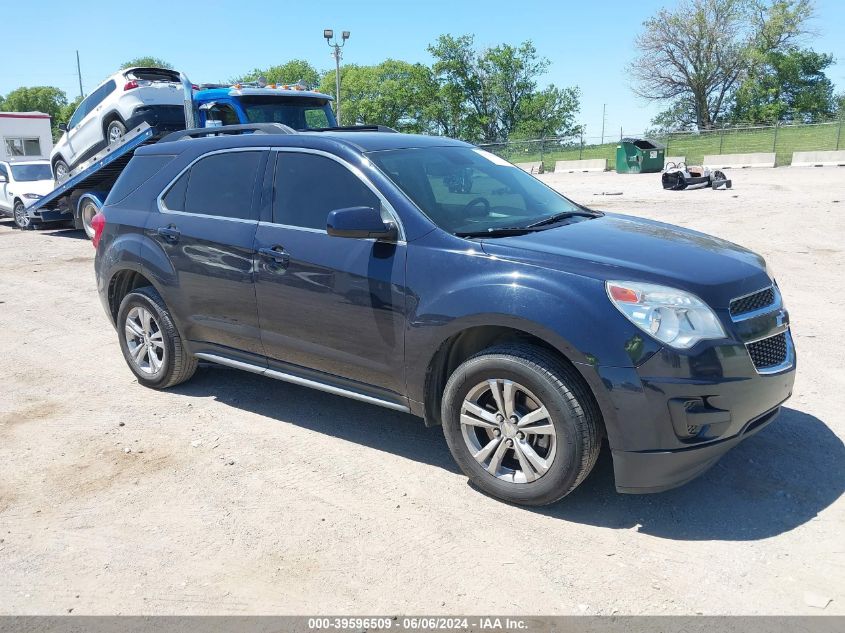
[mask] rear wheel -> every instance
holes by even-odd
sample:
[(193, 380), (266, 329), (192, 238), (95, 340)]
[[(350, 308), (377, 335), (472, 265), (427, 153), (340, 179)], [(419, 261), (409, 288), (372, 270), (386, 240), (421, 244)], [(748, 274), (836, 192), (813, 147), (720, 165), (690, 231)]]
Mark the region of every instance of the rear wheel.
[(109, 144), (110, 145), (115, 143), (122, 139), (126, 132), (126, 126), (119, 120), (114, 120), (108, 124), (106, 132), (106, 137)]
[(31, 220), (22, 201), (18, 200), (14, 202), (13, 211), (13, 219), (17, 227), (23, 230), (29, 229), (31, 226)]
[(55, 161), (53, 168), (55, 182), (59, 184), (65, 181), (68, 177), (70, 172), (69, 168), (67, 164), (63, 159), (58, 159), (60, 160)]
[(157, 389), (164, 389), (178, 384), (192, 378), (197, 366), (197, 359), (188, 353), (161, 296), (151, 287), (141, 287), (125, 296), (118, 311), (117, 326), (121, 349), (128, 365), (142, 385)]
[(600, 416), (588, 391), (575, 371), (547, 350), (523, 343), (491, 348), (464, 362), (451, 376), (444, 391), (442, 410), (444, 433), (451, 452), (461, 469), (479, 489), (505, 501), (527, 505), (543, 505), (555, 502), (570, 493), (592, 470), (600, 450), (601, 428)]
[(99, 212), (99, 208), (95, 201), (89, 198), (85, 198), (80, 205), (79, 214), (80, 223), (89, 239), (93, 239), (94, 234), (94, 230), (91, 224), (94, 216)]

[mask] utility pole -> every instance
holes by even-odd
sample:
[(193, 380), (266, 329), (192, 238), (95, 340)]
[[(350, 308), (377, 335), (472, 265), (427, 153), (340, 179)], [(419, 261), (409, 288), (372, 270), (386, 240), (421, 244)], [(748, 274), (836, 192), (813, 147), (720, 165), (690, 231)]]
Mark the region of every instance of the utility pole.
[(77, 72), (78, 72), (79, 90), (80, 98), (84, 97), (83, 92), (83, 87), (81, 75), (81, 70), (79, 54), (78, 50), (76, 50)]
[(336, 39), (332, 44), (331, 40), (335, 37), (332, 29), (324, 29), (323, 37), (326, 39), (328, 45), (333, 48), (333, 54), (336, 64), (336, 95), (335, 104), (336, 116), (338, 125), (341, 125), (340, 102), (340, 61), (342, 57), (342, 48), (350, 36), (350, 31), (342, 31), (342, 39), (339, 44)]
[(601, 142), (602, 146), (604, 143), (605, 130), (606, 118), (606, 104), (603, 104), (603, 114), (602, 123)]

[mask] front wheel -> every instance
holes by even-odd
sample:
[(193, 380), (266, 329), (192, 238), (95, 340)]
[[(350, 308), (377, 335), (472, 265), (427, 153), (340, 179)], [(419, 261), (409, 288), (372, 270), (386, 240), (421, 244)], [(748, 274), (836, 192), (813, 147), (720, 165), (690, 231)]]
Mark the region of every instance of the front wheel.
[(127, 363), (141, 385), (156, 389), (163, 389), (179, 384), (191, 378), (197, 368), (197, 359), (187, 351), (163, 300), (153, 287), (141, 287), (125, 296), (118, 311), (117, 327), (121, 350)]
[(24, 205), (21, 201), (16, 201), (13, 208), (13, 219), (17, 227), (23, 230), (31, 229), (31, 219), (28, 214)]
[(576, 371), (549, 351), (527, 344), (512, 344), (491, 348), (471, 358), (458, 367), (448, 380), (443, 397), (441, 413), (445, 436), (451, 452), (461, 469), (477, 487), (491, 495), (508, 502), (536, 506), (555, 502), (575, 489), (594, 467), (599, 452), (601, 439), (601, 419), (595, 403)]

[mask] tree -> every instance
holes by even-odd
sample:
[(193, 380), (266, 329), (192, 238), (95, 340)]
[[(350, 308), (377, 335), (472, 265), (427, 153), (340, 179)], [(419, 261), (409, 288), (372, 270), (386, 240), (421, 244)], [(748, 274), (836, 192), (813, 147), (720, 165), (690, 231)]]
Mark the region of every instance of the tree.
[(0, 105), (0, 110), (11, 112), (21, 112), (36, 111), (50, 114), (54, 137), (57, 132), (57, 128), (62, 110), (67, 104), (66, 94), (58, 88), (47, 86), (38, 86), (36, 87), (22, 87), (8, 93)]
[(520, 119), (514, 130), (512, 136), (517, 138), (532, 139), (552, 137), (575, 137), (581, 132), (581, 126), (575, 123), (575, 116), (579, 109), (580, 89), (571, 87), (561, 89), (552, 85), (540, 92), (536, 92), (524, 100), (521, 108)]
[(629, 67), (634, 83), (634, 92), (647, 100), (671, 102), (670, 108), (663, 115), (664, 124), (671, 115), (677, 115), (676, 125), (683, 126), (693, 123), (700, 129), (709, 129), (725, 118), (734, 92), (740, 83), (751, 74), (766, 54), (792, 45), (804, 32), (804, 25), (812, 15), (811, 0), (684, 0), (670, 9), (662, 9), (654, 16), (644, 22), (643, 31), (635, 41), (640, 54)]
[[(437, 87), (428, 68), (421, 64), (413, 64), (398, 60), (389, 59), (375, 66), (344, 65), (341, 72), (341, 114), (344, 124), (371, 124), (384, 125), (406, 132), (418, 133), (429, 131), (431, 127), (427, 107), (436, 94)], [(322, 93), (333, 94), (335, 90), (335, 71), (329, 71), (323, 78), (319, 88)]]
[(470, 35), (459, 36), (443, 35), (428, 49), (435, 60), (432, 70), (439, 88), (437, 103), (432, 119), (440, 123), (445, 134), (482, 142), (503, 142), (519, 129), (528, 130), (531, 117), (541, 116), (552, 117), (543, 125), (534, 125), (535, 130), (549, 129), (559, 133), (563, 125), (547, 125), (553, 121), (565, 122), (577, 112), (579, 107), (579, 92), (574, 89), (559, 90), (551, 86), (545, 91), (537, 91), (537, 79), (548, 69), (549, 61), (539, 56), (533, 44), (529, 40), (517, 46), (503, 44), (481, 51), (474, 50), (474, 38)]
[(320, 73), (307, 61), (300, 59), (295, 59), (279, 65), (272, 66), (265, 70), (256, 69), (236, 79), (232, 83), (257, 81), (259, 77), (264, 77), (268, 84), (295, 84), (300, 81), (310, 87), (316, 87), (320, 82)]
[(766, 123), (797, 119), (808, 123), (832, 115), (836, 109), (833, 93), (833, 84), (823, 71), (834, 62), (832, 56), (805, 49), (792, 48), (784, 52), (772, 51), (765, 55), (736, 91), (732, 115), (733, 120), (745, 122)]
[(170, 63), (158, 58), (150, 56), (143, 56), (129, 60), (123, 63), (120, 68), (123, 69), (135, 67), (153, 67), (157, 68), (174, 69)]

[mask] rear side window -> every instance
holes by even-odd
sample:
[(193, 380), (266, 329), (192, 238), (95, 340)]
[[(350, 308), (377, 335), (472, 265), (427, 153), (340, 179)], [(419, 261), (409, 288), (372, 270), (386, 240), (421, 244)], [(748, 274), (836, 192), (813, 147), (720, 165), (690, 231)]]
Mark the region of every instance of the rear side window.
[(173, 160), (174, 155), (147, 155), (143, 156), (134, 156), (118, 178), (107, 197), (106, 204), (112, 204), (120, 202), (136, 190), (162, 169), (166, 165)]
[(328, 213), (340, 208), (364, 206), (380, 209), (380, 200), (354, 173), (336, 161), (320, 155), (291, 152), (279, 152), (276, 167), (273, 217), (275, 223), (299, 227), (325, 230)]
[(257, 212), (254, 208), (252, 202), (258, 170), (262, 155), (262, 151), (241, 151), (216, 154), (200, 159), (176, 181), (163, 197), (164, 206), (171, 211), (239, 219), (257, 220)]

